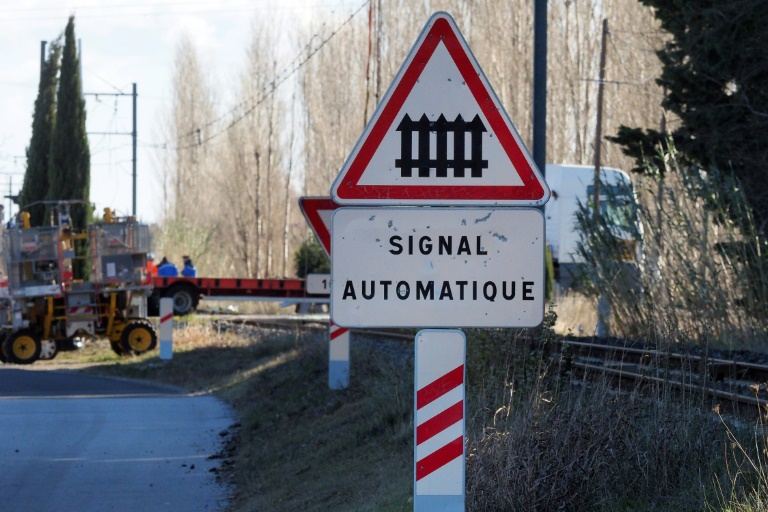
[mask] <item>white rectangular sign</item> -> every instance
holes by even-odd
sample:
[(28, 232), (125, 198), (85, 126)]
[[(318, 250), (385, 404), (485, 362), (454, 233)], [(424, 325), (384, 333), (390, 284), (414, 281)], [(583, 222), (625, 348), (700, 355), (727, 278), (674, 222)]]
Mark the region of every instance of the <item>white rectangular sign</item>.
[(330, 274), (308, 274), (306, 277), (306, 290), (308, 294), (328, 295), (330, 292)]
[(335, 210), (332, 223), (331, 317), (336, 324), (347, 327), (532, 327), (540, 324), (544, 314), (544, 217), (539, 209), (502, 208), (381, 207), (346, 208)]

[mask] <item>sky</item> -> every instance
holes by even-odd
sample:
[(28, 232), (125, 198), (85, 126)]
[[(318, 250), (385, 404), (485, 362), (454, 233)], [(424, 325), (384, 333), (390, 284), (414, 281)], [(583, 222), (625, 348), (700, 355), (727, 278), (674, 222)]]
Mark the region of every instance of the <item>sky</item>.
[[(0, 197), (18, 193), (26, 166), (25, 150), (30, 141), (32, 117), (39, 82), (41, 41), (51, 41), (63, 33), (70, 15), (75, 15), (75, 36), (80, 41), (83, 89), (85, 95), (91, 160), (91, 200), (98, 214), (107, 206), (121, 215), (133, 214), (133, 175), (132, 146), (133, 106), (132, 89), (135, 82), (137, 91), (137, 132), (136, 213), (139, 220), (152, 223), (160, 220), (162, 169), (158, 147), (167, 142), (159, 128), (172, 104), (172, 71), (176, 46), (182, 35), (189, 35), (203, 64), (209, 68), (215, 83), (224, 87), (238, 75), (243, 67), (253, 23), (266, 17), (283, 31), (297, 33), (320, 15), (333, 12), (348, 18), (365, 0), (122, 0), (0, 0), (0, 166)], [(286, 61), (283, 69), (297, 56), (298, 50), (285, 48)], [(7, 212), (16, 213), (19, 207), (2, 198)]]

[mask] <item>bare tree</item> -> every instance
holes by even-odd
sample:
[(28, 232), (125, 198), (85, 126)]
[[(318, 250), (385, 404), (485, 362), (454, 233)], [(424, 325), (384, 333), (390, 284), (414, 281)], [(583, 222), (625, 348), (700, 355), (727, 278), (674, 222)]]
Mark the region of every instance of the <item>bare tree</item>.
[[(502, 3), (492, 0), (459, 0), (435, 1), (428, 5), (410, 0), (398, 0), (391, 2), (372, 2), (369, 16), (361, 17), (348, 30), (337, 35), (305, 69), (301, 81), (306, 110), (307, 191), (323, 190), (336, 176), (314, 174), (311, 166), (338, 169), (353, 147), (360, 130), (355, 122), (362, 112), (373, 112), (373, 105), (365, 105), (366, 99), (372, 102), (383, 95), (382, 89), (392, 80), (427, 18), (433, 11), (444, 10), (452, 13), (477, 59), (524, 140), (530, 145), (531, 126), (533, 9), (528, 0), (512, 0)], [(548, 107), (548, 155), (550, 161), (587, 164), (593, 160), (601, 22), (604, 17), (611, 19), (612, 32), (608, 50), (608, 78), (605, 105), (604, 132), (610, 134), (621, 124), (631, 119), (635, 125), (656, 124), (662, 112), (656, 106), (662, 94), (652, 81), (658, 66), (651, 51), (657, 28), (651, 12), (639, 3), (616, 0), (584, 0), (551, 3), (549, 11)], [(620, 151), (612, 147), (604, 148), (605, 162), (618, 166), (626, 164)], [(338, 102), (341, 91), (345, 96), (345, 103)], [(315, 177), (324, 185), (313, 184)], [(339, 48), (347, 48), (346, 53), (340, 54)]]
[(225, 165), (220, 171), (219, 187), (227, 203), (227, 220), (222, 219), (222, 225), (233, 248), (232, 265), (236, 271), (252, 276), (265, 277), (284, 272), (286, 256), (284, 229), (289, 209), (279, 207), (287, 202), (290, 189), (286, 184), (289, 178), (284, 168), (284, 127), (286, 115), (283, 101), (276, 87), (277, 67), (277, 36), (272, 27), (263, 24), (252, 26), (252, 41), (247, 53), (247, 65), (241, 76), (237, 107), (233, 112), (221, 160)]
[(201, 195), (209, 178), (208, 158), (211, 154), (210, 145), (206, 144), (211, 128), (207, 123), (215, 116), (214, 103), (212, 90), (206, 82), (205, 73), (197, 57), (193, 44), (188, 37), (183, 37), (177, 48), (174, 79), (173, 128), (176, 142), (175, 155), (175, 172), (172, 179), (175, 204), (173, 215), (175, 219), (184, 221), (188, 220), (197, 221)]
[[(413, 0), (374, 1), (357, 16), (321, 15), (295, 35), (297, 56), (287, 65), (279, 50), (280, 31), (274, 26), (255, 23), (244, 69), (235, 91), (229, 91), (236, 106), (217, 118), (214, 99), (189, 39), (179, 43), (174, 75), (174, 103), (169, 129), (176, 146), (169, 156), (165, 186), (166, 218), (203, 233), (197, 236), (210, 245), (209, 257), (221, 271), (258, 277), (287, 273), (292, 246), (309, 232), (297, 211), (296, 194), (325, 195), (362, 132), (361, 120), (368, 121), (432, 11), (442, 10), (451, 12), (524, 141), (530, 145), (531, 126), (533, 10), (529, 0), (451, 0), (424, 2)], [(651, 12), (639, 3), (620, 0), (569, 0), (549, 3), (548, 115), (547, 154), (550, 162), (589, 163), (593, 160), (601, 22), (604, 17), (610, 20), (603, 127), (606, 134), (612, 134), (620, 124), (656, 127), (662, 114), (658, 106), (661, 93), (653, 82), (659, 68), (652, 50), (662, 42)], [(628, 163), (617, 147), (603, 145), (603, 164), (626, 167)], [(296, 71), (292, 80), (286, 80), (286, 69)]]
[(215, 117), (215, 103), (213, 91), (207, 82), (205, 72), (199, 61), (195, 47), (188, 37), (182, 37), (177, 46), (174, 64), (173, 85), (173, 101), (166, 129), (170, 147), (164, 148), (165, 174), (163, 178), (164, 221), (156, 247), (171, 258), (180, 256), (181, 252), (190, 254), (194, 259), (206, 255), (214, 234), (214, 228), (206, 207), (214, 199), (204, 192), (210, 188), (213, 150), (208, 142), (214, 127), (208, 122)]
[[(305, 166), (306, 193), (310, 195), (327, 195), (331, 184), (362, 130), (358, 121), (364, 109), (365, 91), (365, 54), (361, 52), (350, 52), (365, 35), (364, 28), (358, 24), (350, 24), (346, 30), (341, 31), (310, 59), (301, 72), (302, 93), (307, 111), (304, 128)], [(329, 37), (327, 33), (319, 34), (320, 39)], [(305, 34), (305, 40), (314, 36)]]

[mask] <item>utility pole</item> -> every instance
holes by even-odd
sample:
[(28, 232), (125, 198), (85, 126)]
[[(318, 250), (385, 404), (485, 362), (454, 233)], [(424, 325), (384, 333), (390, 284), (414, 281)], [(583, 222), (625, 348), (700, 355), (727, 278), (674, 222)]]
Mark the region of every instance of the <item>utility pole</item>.
[[(13, 176), (20, 176), (23, 183), (23, 178), (24, 172), (15, 172), (11, 171), (9, 172), (0, 172), (0, 175), (8, 176), (8, 195), (5, 195), (4, 198), (8, 199), (8, 207), (6, 211), (3, 207), (5, 213), (10, 220), (12, 217), (13, 207), (13, 203), (18, 203), (19, 197), (19, 191), (14, 196), (13, 191)], [(19, 204), (19, 208), (24, 205)]]
[[(373, 33), (373, 14), (374, 4), (372, 1), (369, 5), (368, 30), (368, 52), (366, 62), (366, 84), (365, 91), (366, 89), (365, 106), (363, 124), (363, 129), (366, 125), (368, 120), (368, 109), (370, 93), (370, 79), (372, 55)], [(376, 107), (374, 104), (374, 111)]]
[(533, 159), (545, 179), (546, 155), (546, 91), (547, 69), (547, 0), (535, 0), (534, 11), (534, 58), (533, 81)]
[(89, 134), (98, 135), (132, 135), (132, 212), (132, 216), (136, 218), (137, 212), (137, 122), (137, 86), (134, 82), (132, 85), (132, 93), (83, 93), (84, 96), (113, 96), (117, 97), (124, 96), (132, 96), (133, 113), (132, 118), (133, 123), (131, 132), (89, 132)]
[(375, 0), (376, 4), (376, 64), (375, 68), (376, 78), (375, 101), (375, 105), (378, 105), (381, 94), (381, 47), (382, 23), (381, 0)]
[[(598, 89), (597, 112), (597, 122), (595, 139), (594, 158), (595, 174), (593, 191), (594, 195), (593, 197), (595, 212), (595, 216), (600, 216), (600, 200), (599, 202), (600, 186), (601, 148), (603, 97), (605, 76), (606, 54), (606, 42), (608, 31), (607, 17), (603, 22)], [(607, 298), (605, 289), (603, 290), (598, 300), (597, 310), (598, 320), (596, 332), (598, 337), (606, 337), (610, 335), (610, 326), (609, 322), (610, 314), (610, 304)]]
[(594, 155), (595, 179), (594, 177), (593, 200), (596, 213), (599, 214), (600, 208), (599, 200), (600, 186), (601, 148), (602, 128), (603, 104), (606, 58), (606, 42), (608, 31), (608, 25), (607, 18), (603, 20), (603, 25), (601, 43), (600, 65), (599, 74), (597, 108), (597, 116)]
[(132, 215), (135, 220), (137, 213), (137, 87), (136, 83), (132, 83), (132, 100), (133, 114), (132, 119), (133, 123), (132, 132), (132, 211)]
[(46, 61), (45, 55), (47, 42), (45, 41), (41, 41), (40, 68), (41, 77), (42, 75), (45, 64), (45, 59)]

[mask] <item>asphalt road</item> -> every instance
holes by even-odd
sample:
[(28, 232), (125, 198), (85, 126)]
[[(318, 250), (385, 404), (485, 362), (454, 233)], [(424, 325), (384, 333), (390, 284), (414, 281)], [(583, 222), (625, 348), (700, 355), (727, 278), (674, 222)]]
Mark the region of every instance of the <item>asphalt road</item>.
[(28, 512), (69, 511), (88, 512), (219, 511), (227, 504), (228, 489), (217, 481), (211, 469), (219, 466), (219, 459), (208, 459), (222, 450), (222, 433), (234, 422), (231, 411), (220, 401), (210, 396), (190, 396), (175, 388), (139, 381), (90, 376), (67, 370), (27, 370), (0, 364), (0, 510), (22, 510)]

